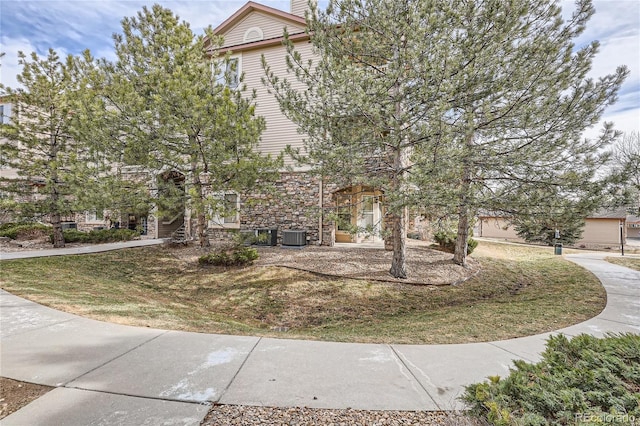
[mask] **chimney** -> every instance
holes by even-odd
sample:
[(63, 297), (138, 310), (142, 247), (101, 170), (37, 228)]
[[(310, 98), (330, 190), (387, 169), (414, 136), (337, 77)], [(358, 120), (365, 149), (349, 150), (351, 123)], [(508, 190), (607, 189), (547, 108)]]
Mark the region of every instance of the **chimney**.
[[(309, 5), (309, 0), (291, 0), (290, 13), (304, 18), (307, 11), (310, 10)], [(317, 0), (310, 0), (315, 5), (317, 5)]]

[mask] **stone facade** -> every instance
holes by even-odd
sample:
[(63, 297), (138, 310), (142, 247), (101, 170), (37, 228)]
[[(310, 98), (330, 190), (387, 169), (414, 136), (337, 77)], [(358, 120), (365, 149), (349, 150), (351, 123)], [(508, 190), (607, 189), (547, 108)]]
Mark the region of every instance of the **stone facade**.
[[(329, 184), (308, 173), (302, 172), (282, 172), (279, 178), (269, 190), (241, 195), (240, 218), (240, 230), (278, 229), (278, 244), (282, 244), (282, 230), (306, 230), (307, 244), (314, 245), (332, 245), (334, 241), (335, 227), (334, 221), (328, 220), (328, 215), (335, 207), (331, 194), (338, 189), (335, 185)], [(219, 228), (210, 228), (209, 236), (213, 242), (230, 240), (232, 234), (235, 230)]]

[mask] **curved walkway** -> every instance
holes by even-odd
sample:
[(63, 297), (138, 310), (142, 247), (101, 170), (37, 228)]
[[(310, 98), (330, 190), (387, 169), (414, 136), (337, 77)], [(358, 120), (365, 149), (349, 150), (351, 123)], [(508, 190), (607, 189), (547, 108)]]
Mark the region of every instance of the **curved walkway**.
[[(96, 321), (57, 311), (0, 291), (0, 376), (24, 381), (55, 386), (54, 390), (1, 421), (2, 425), (61, 425), (99, 424), (150, 425), (171, 424), (199, 425), (212, 403), (228, 404), (383, 410), (448, 410), (462, 407), (457, 399), (466, 385), (480, 381), (490, 375), (506, 375), (514, 359), (537, 360), (550, 333), (498, 342), (446, 345), (399, 345), (339, 343), (191, 333), (124, 326)], [(608, 293), (608, 302), (604, 311), (592, 320), (556, 331), (570, 336), (585, 333), (600, 336), (607, 332), (640, 332), (640, 273), (604, 261), (605, 254), (585, 253), (566, 257), (593, 272), (602, 282)]]

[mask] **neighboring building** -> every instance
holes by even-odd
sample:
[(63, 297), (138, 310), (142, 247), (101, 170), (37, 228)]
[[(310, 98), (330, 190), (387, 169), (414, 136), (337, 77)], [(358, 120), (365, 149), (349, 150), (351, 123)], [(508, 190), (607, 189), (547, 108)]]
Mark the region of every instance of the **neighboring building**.
[(633, 238), (640, 238), (640, 216), (628, 215), (626, 219), (627, 227), (627, 233), (628, 237)]
[[(230, 231), (243, 230), (278, 229), (280, 243), (283, 230), (304, 230), (306, 243), (318, 245), (332, 245), (336, 242), (349, 242), (380, 241), (384, 218), (383, 194), (374, 188), (362, 185), (342, 188), (313, 176), (306, 170), (295, 166), (290, 158), (285, 160), (287, 167), (275, 184), (275, 193), (260, 193), (240, 194), (231, 192), (218, 194), (225, 202), (237, 207), (238, 213), (225, 218), (212, 218), (209, 223), (209, 235), (212, 240), (229, 239)], [(302, 148), (304, 136), (298, 133), (297, 126), (284, 116), (275, 97), (270, 93), (261, 81), (265, 74), (260, 61), (263, 55), (274, 72), (286, 76), (286, 50), (283, 44), (285, 27), (298, 51), (306, 58), (313, 57), (312, 48), (305, 30), (306, 25), (304, 16), (308, 8), (307, 0), (291, 0), (291, 10), (287, 12), (249, 1), (213, 31), (225, 39), (220, 54), (229, 53), (236, 66), (238, 75), (244, 74), (244, 82), (249, 90), (257, 90), (256, 114), (265, 118), (266, 128), (261, 137), (259, 149), (262, 153), (278, 155), (288, 146)], [(154, 211), (125, 213), (117, 217), (110, 217), (110, 211), (82, 212), (67, 218), (71, 225), (82, 230), (114, 226), (138, 229), (148, 238), (161, 238), (181, 236), (192, 237), (195, 233), (195, 220), (183, 204), (177, 207), (171, 217), (158, 217)], [(187, 181), (184, 171), (168, 170), (154, 173), (131, 167), (131, 176), (147, 180), (151, 193), (158, 189), (158, 182), (170, 183), (183, 190)], [(352, 230), (360, 228), (370, 232), (355, 235)], [(9, 111), (11, 106), (3, 103), (3, 111)]]
[[(627, 215), (624, 209), (612, 210), (614, 211), (602, 210), (597, 212), (586, 218), (582, 236), (574, 245), (578, 247), (583, 246), (587, 247), (616, 246), (626, 243), (627, 231), (626, 221)], [(478, 216), (478, 221), (473, 234), (480, 237), (500, 239), (509, 241), (524, 242), (524, 240), (518, 236), (513, 226), (510, 222), (509, 218), (491, 213), (483, 213)]]

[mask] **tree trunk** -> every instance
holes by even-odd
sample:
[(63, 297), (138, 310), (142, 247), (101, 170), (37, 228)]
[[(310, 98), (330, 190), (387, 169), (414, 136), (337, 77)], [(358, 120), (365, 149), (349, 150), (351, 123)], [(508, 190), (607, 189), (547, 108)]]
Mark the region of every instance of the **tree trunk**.
[(466, 261), (468, 245), (469, 223), (469, 210), (466, 203), (461, 203), (458, 212), (459, 217), (458, 222), (458, 228), (455, 249), (453, 262), (462, 266), (466, 266)]
[(207, 235), (207, 228), (208, 230), (206, 215), (204, 210), (204, 206), (203, 199), (204, 201), (203, 187), (199, 171), (196, 160), (192, 160), (191, 172), (193, 176), (193, 183), (196, 194), (198, 206), (196, 210), (197, 214), (196, 233), (199, 244), (201, 248), (206, 248), (211, 246)]
[(50, 215), (50, 220), (53, 227), (53, 248), (61, 248), (65, 247), (65, 243), (64, 236), (61, 224), (61, 217), (59, 213), (54, 213)]
[[(396, 99), (395, 106), (396, 119), (401, 120), (395, 124), (395, 132), (398, 138), (398, 144), (393, 153), (394, 173), (392, 177), (390, 187), (391, 191), (399, 200), (403, 199), (406, 189), (406, 185), (405, 180), (406, 170), (409, 160), (409, 149), (405, 144), (405, 139), (402, 132), (403, 126), (401, 118), (403, 113), (401, 86), (399, 80), (392, 89), (393, 95)], [(393, 258), (390, 273), (395, 278), (407, 279), (406, 260), (406, 219), (407, 213), (404, 203), (400, 203), (392, 211)], [(398, 54), (396, 51), (396, 59)]]
[(466, 139), (466, 143), (467, 151), (463, 160), (463, 173), (461, 187), (459, 196), (458, 213), (458, 227), (453, 262), (462, 266), (466, 266), (467, 251), (468, 247), (469, 227), (469, 196), (471, 188), (471, 170), (469, 157), (473, 151), (472, 149), (473, 141), (473, 133), (470, 132)]
[(405, 210), (403, 207), (399, 214), (393, 214), (392, 219), (393, 247), (393, 255), (390, 273), (394, 278), (398, 278), (407, 279), (406, 263), (406, 237), (405, 214)]
[[(65, 243), (64, 236), (61, 224), (61, 217), (58, 203), (60, 199), (60, 195), (58, 191), (59, 180), (58, 173), (58, 142), (55, 133), (55, 127), (52, 125), (50, 129), (49, 142), (49, 154), (50, 160), (48, 164), (50, 171), (51, 186), (50, 189), (50, 206), (52, 211), (50, 213), (50, 221), (53, 227), (53, 248), (61, 248), (65, 247)], [(53, 116), (53, 107), (50, 108), (52, 118)]]

